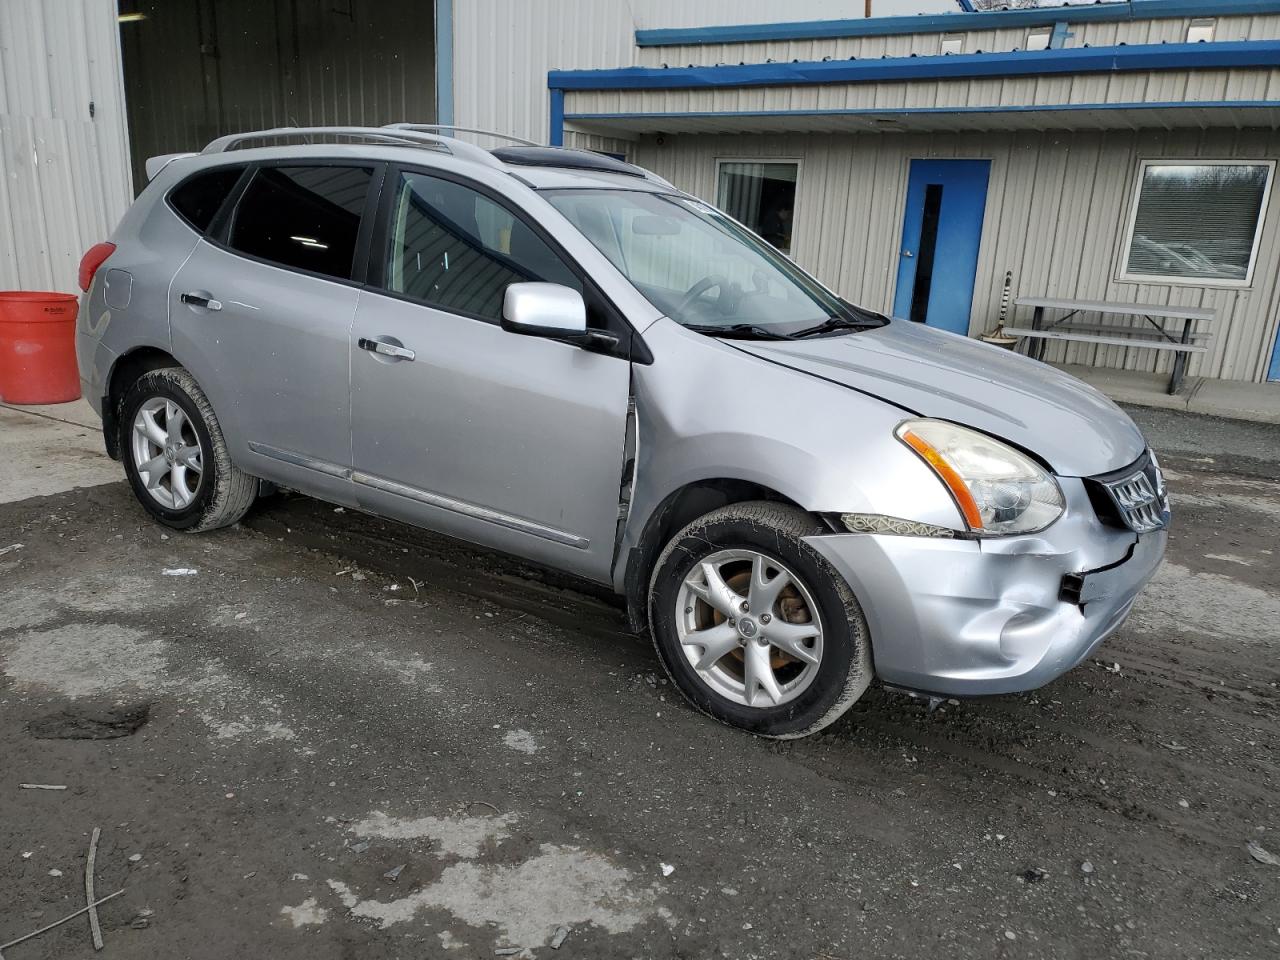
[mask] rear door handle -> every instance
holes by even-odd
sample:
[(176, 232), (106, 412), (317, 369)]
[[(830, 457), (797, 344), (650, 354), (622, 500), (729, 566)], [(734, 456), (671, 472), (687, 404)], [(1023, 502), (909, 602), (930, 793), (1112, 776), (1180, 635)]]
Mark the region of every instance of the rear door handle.
[(359, 338), (358, 345), (361, 349), (387, 357), (399, 360), (413, 361), (416, 357), (415, 351), (379, 338)]
[(189, 292), (180, 294), (180, 301), (186, 304), (199, 307), (213, 311), (221, 311), (223, 304), (217, 300), (200, 293)]

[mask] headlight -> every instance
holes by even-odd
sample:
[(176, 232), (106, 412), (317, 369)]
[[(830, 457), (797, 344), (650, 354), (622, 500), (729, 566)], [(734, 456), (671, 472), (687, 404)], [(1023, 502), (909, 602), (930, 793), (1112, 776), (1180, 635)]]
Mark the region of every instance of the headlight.
[(1028, 457), (1009, 446), (978, 432), (945, 421), (918, 419), (902, 422), (895, 431), (896, 435), (929, 465), (952, 494), (970, 530), (980, 535), (1025, 534), (1043, 530), (1059, 518), (1064, 510), (1064, 498), (1055, 479)]

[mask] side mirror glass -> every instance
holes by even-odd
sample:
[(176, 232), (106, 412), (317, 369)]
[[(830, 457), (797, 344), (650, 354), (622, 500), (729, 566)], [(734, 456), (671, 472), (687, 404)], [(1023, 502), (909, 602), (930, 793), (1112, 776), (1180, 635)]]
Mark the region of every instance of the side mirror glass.
[(583, 339), (587, 334), (586, 308), (582, 295), (574, 289), (558, 284), (542, 282), (527, 282), (508, 285), (505, 291), (501, 327), (510, 333), (556, 338)]

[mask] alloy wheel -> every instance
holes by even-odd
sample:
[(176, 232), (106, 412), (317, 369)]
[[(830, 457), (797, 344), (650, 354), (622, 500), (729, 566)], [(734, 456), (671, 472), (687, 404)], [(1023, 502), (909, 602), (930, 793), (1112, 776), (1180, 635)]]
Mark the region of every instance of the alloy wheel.
[(719, 550), (695, 564), (687, 574), (677, 595), (676, 626), (682, 650), (699, 677), (716, 692), (738, 704), (759, 708), (777, 707), (797, 698), (817, 676), (823, 653), (823, 629), (817, 604), (804, 581), (779, 561), (752, 549)]
[(135, 413), (131, 434), (131, 453), (140, 479), (150, 496), (163, 507), (173, 510), (182, 510), (191, 504), (195, 497), (203, 472), (203, 452), (199, 437), (190, 419), (179, 405), (166, 397), (153, 397), (144, 402)]

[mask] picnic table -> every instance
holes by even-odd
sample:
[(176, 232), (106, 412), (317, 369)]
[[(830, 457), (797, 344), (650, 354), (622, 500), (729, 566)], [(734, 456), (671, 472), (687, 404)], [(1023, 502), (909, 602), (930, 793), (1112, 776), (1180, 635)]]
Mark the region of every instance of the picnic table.
[[(1207, 332), (1196, 332), (1193, 328), (1196, 321), (1211, 322), (1217, 318), (1216, 309), (1151, 304), (1027, 297), (1015, 299), (1015, 305), (1033, 308), (1032, 327), (1003, 327), (1006, 335), (1028, 339), (1028, 356), (1042, 360), (1046, 341), (1057, 340), (1170, 351), (1176, 354), (1168, 389), (1170, 395), (1176, 394), (1183, 384), (1188, 356), (1206, 352), (1212, 335)], [(1066, 323), (1077, 314), (1142, 317), (1150, 327), (1109, 323)], [(1182, 320), (1181, 329), (1167, 329), (1159, 320)], [(1064, 315), (1045, 325), (1046, 311), (1065, 311)]]

